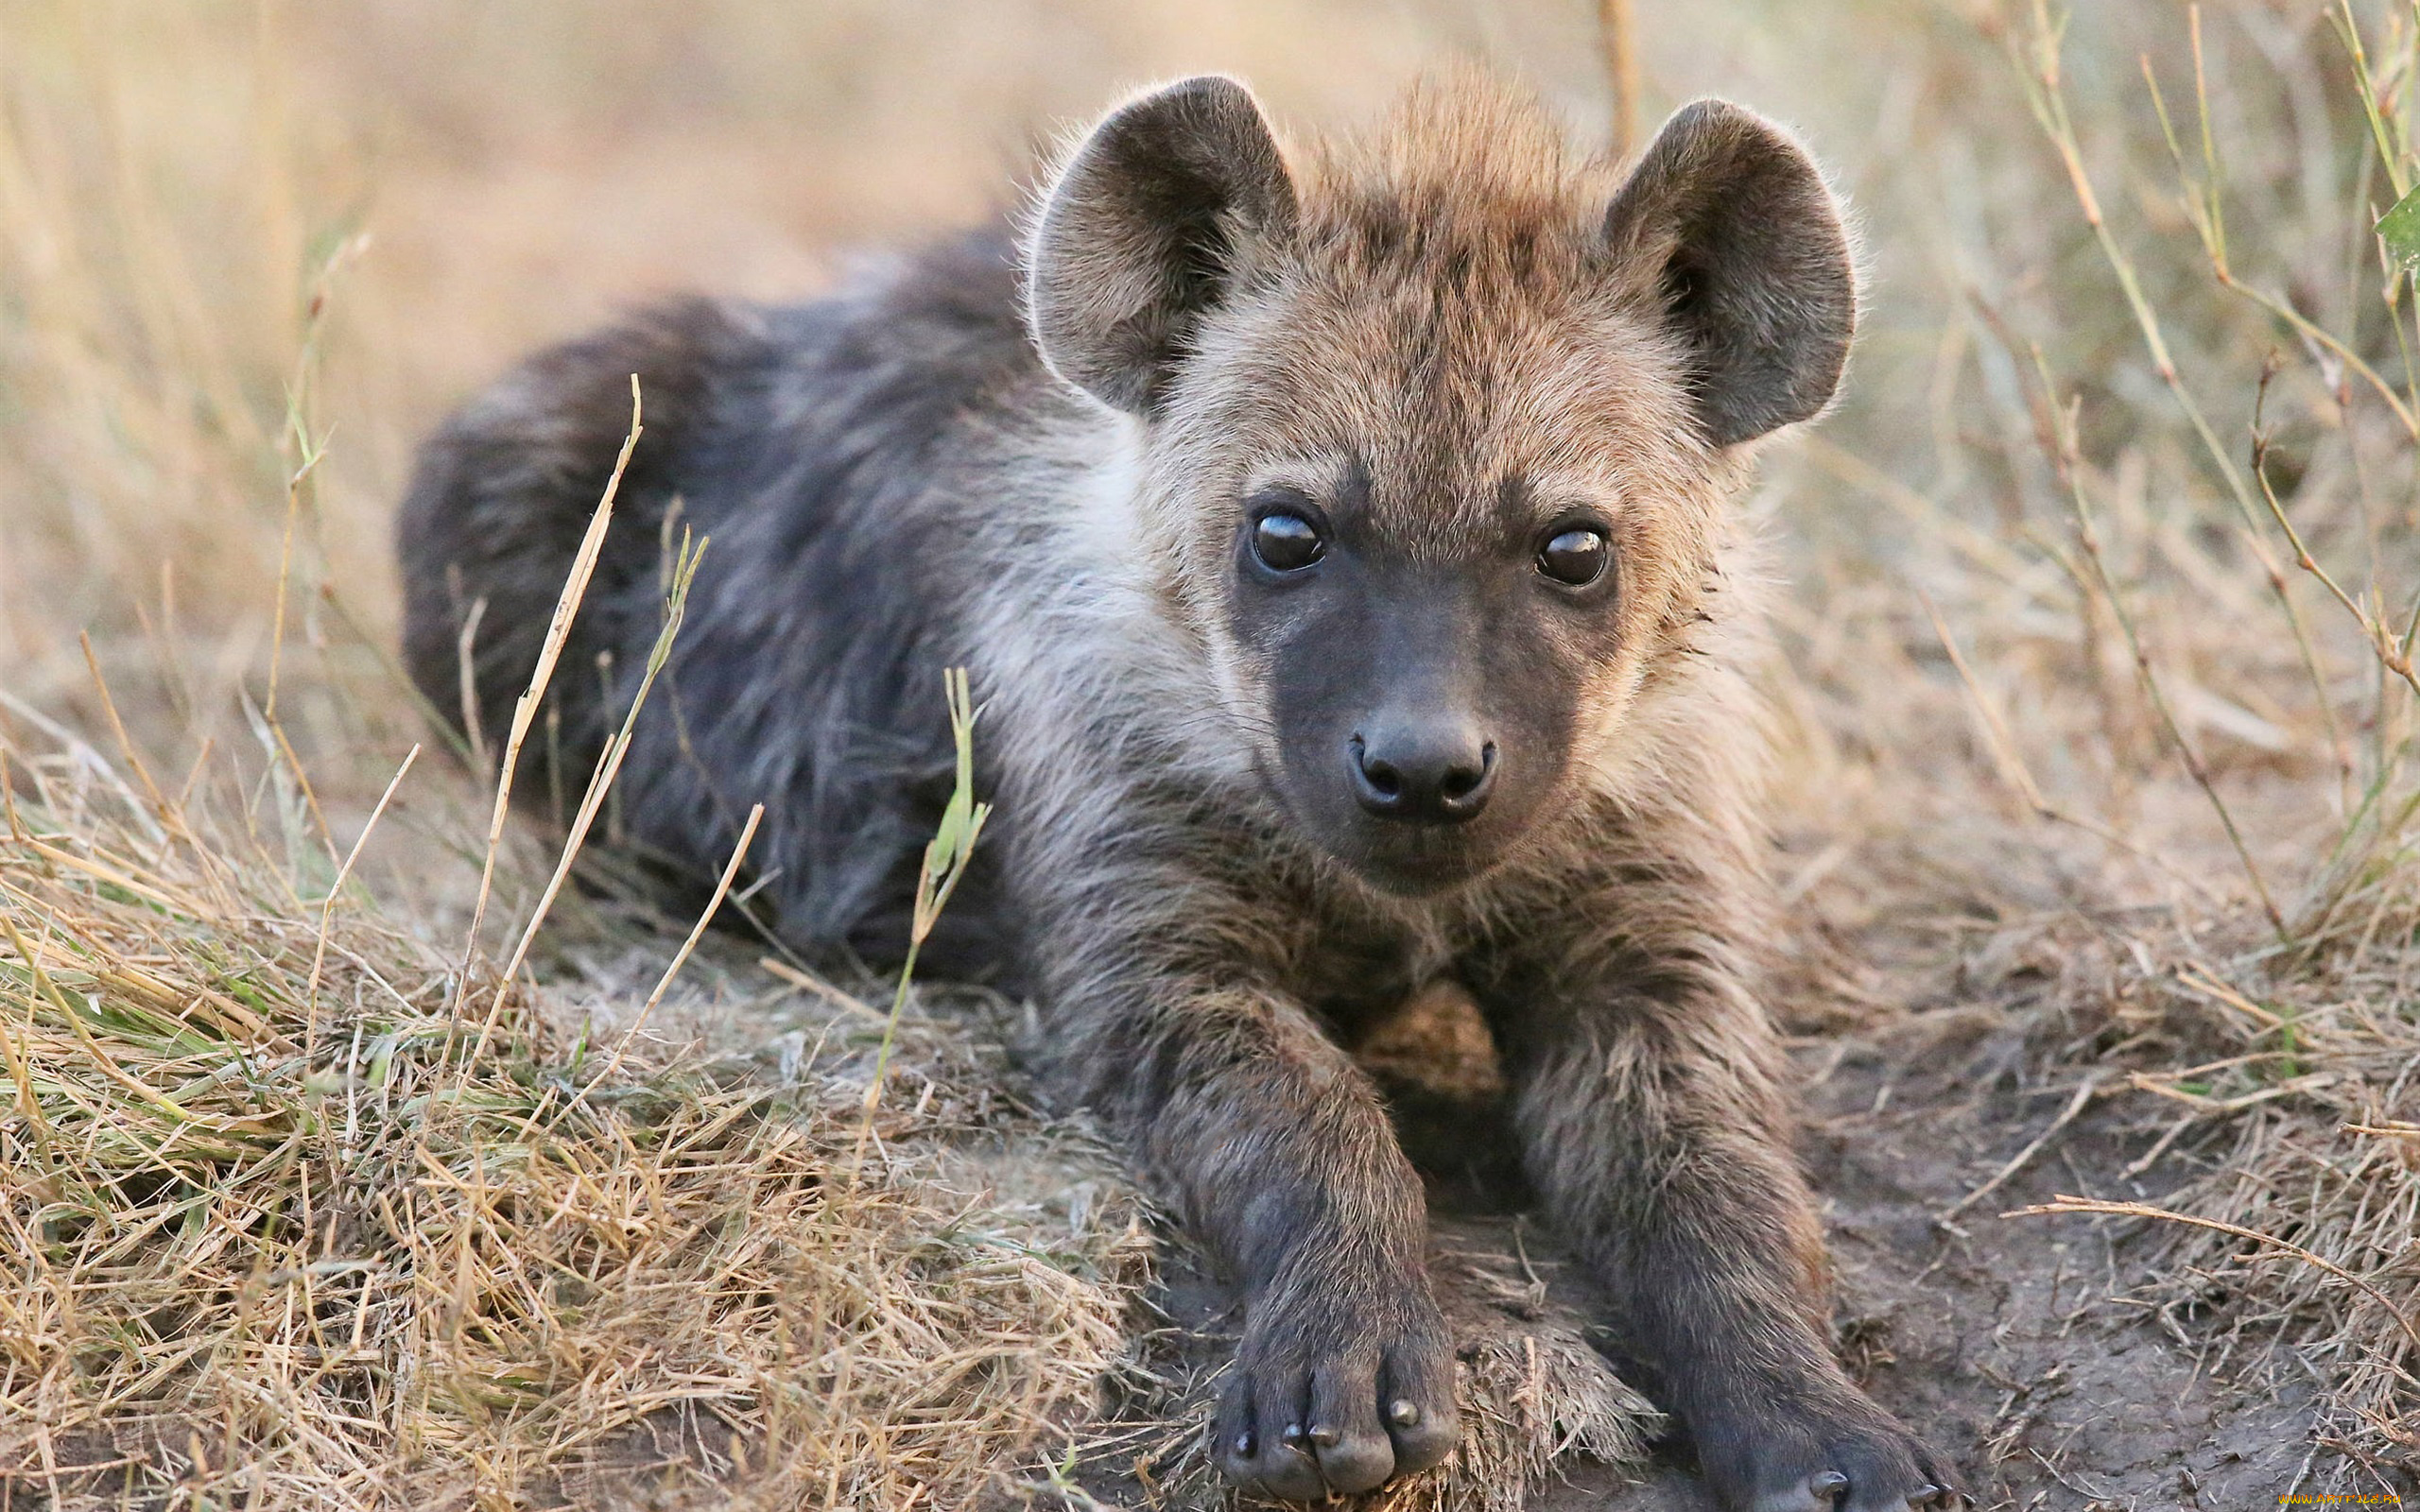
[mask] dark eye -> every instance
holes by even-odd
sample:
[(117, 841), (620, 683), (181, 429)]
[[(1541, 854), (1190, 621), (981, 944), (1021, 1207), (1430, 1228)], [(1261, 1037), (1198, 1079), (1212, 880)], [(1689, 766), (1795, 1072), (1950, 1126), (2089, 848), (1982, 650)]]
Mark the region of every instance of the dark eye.
[(1279, 574), (1299, 571), (1317, 562), (1324, 553), (1324, 541), (1318, 527), (1304, 515), (1285, 510), (1274, 510), (1261, 515), (1252, 527), (1251, 545), (1255, 558), (1265, 567)]
[(1607, 537), (1600, 531), (1591, 528), (1576, 528), (1560, 531), (1542, 544), (1535, 562), (1540, 573), (1566, 586), (1581, 587), (1595, 582), (1604, 573), (1610, 554)]

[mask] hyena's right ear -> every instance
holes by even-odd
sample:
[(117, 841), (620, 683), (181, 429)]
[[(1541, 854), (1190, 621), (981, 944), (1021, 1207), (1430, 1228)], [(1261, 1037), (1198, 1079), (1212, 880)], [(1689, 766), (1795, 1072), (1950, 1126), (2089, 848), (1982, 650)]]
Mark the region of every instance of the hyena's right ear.
[(1207, 75), (1169, 85), (1132, 100), (1099, 123), (1067, 161), (1044, 200), (1028, 249), (1028, 300), (1033, 335), (1043, 359), (1055, 372), (1115, 407), (1140, 414), (1150, 410), (1200, 317), (1224, 296), (1257, 245), (1284, 234), (1293, 224), (1297, 198), (1281, 152), (1253, 94), (1233, 78)]

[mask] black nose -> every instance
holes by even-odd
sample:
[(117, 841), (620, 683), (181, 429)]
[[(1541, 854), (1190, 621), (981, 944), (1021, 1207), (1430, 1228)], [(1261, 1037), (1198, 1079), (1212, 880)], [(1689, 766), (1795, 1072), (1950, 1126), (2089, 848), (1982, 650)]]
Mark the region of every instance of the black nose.
[(1443, 724), (1386, 730), (1367, 736), (1358, 733), (1349, 742), (1348, 764), (1357, 797), (1365, 811), (1384, 817), (1435, 823), (1462, 822), (1478, 816), (1491, 796), (1497, 765), (1497, 747), (1465, 726)]

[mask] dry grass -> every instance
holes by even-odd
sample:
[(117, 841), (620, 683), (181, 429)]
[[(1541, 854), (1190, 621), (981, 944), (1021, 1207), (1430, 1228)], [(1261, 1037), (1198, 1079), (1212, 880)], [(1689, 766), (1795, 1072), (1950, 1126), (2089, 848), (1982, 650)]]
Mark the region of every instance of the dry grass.
[[(880, 1157), (840, 1184), (882, 1026), (844, 1009), (832, 1036), (709, 1073), (655, 1044), (585, 1099), (586, 1022), (626, 1025), (670, 942), (570, 893), (510, 988), (458, 971), (485, 839), (481, 798), (424, 759), (339, 889), (335, 879), (421, 724), (383, 669), (392, 615), (383, 523), (416, 434), (517, 350), (676, 284), (787, 297), (813, 288), (843, 249), (983, 214), (1049, 128), (1139, 78), (1212, 65), (1245, 72), (1297, 121), (1361, 116), (1424, 60), (1472, 48), (1521, 66), (1579, 121), (1607, 118), (1594, 7), (1415, 0), (675, 7), (26, 2), (0, 11), (0, 758), (17, 806), (0, 859), (0, 1002), (15, 1102), (0, 1114), (10, 1236), (0, 1454), (9, 1487), (263, 1506), (604, 1498), (648, 1458), (750, 1459), (773, 1498), (968, 1504), (1002, 1477), (1039, 1485), (1129, 1336), (1140, 1262), (1124, 1189), (996, 1097), (999, 1067), (920, 1028), (901, 1053), (924, 1103), (882, 1113)], [(2226, 1373), (2317, 1389), (2312, 1486), (2377, 1489), (2419, 1459), (2420, 896), (2411, 627), (2420, 593), (2420, 297), (2380, 256), (2371, 223), (2420, 173), (2410, 141), (2420, 19), (2407, 0), (2084, 4), (2069, 23), (2032, 0), (1634, 0), (1632, 46), (1648, 109), (1717, 89), (1801, 123), (1862, 211), (1876, 281), (1851, 393), (1824, 430), (1773, 456), (1764, 499), (1799, 594), (1783, 615), (1786, 880), (1795, 902), (1869, 969), (1876, 1017), (1919, 991), (1981, 1005), (2026, 1040), (2019, 1078), (2077, 1121), (2014, 1130), (2005, 1150), (2036, 1170), (2092, 1117), (2127, 1121), (2129, 1170), (2039, 1225), (2119, 1224), (2133, 1303)], [(705, 959), (715, 990), (666, 1005), (670, 1028), (743, 1039), (764, 980)], [(497, 917), (525, 923), (553, 857), (504, 836)], [(475, 1059), (445, 1013), (455, 994), (506, 1009)], [(1995, 1191), (1949, 1222), (1998, 1222)]]
[(0, 1295), (0, 1461), (12, 1490), (63, 1507), (134, 1504), (364, 1507), (522, 1504), (645, 1463), (745, 1469), (768, 1506), (809, 1499), (899, 1506), (912, 1490), (959, 1504), (1086, 1414), (1099, 1376), (1117, 1353), (1145, 1253), (1132, 1212), (1106, 1202), (1080, 1223), (978, 1203), (938, 1179), (937, 1152), (1002, 1116), (989, 1095), (925, 1080), (912, 1107), (866, 1111), (864, 1054), (822, 1046), (773, 1074), (709, 1076), (696, 1067), (616, 1074), (600, 1046), (566, 1038), (526, 989), (513, 988), (483, 1053), (449, 1007), (461, 964), (347, 892), (325, 919), (278, 858), (210, 839), (197, 799), (136, 805), (90, 756), (14, 748), (11, 831), (0, 846), (0, 1035), (11, 1104), (0, 1132), (10, 1283)]

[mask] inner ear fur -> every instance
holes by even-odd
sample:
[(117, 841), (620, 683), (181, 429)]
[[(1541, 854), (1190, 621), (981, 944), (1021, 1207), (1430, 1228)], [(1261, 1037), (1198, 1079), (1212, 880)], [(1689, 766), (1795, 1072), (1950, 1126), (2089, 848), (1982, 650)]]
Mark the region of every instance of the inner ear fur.
[(1107, 115), (1075, 150), (1046, 197), (1028, 250), (1028, 309), (1037, 348), (1051, 369), (1114, 407), (1143, 414), (1152, 408), (1200, 317), (1230, 289), (1255, 240), (1283, 234), (1293, 223), (1297, 198), (1280, 149), (1250, 90), (1231, 77), (1202, 75), (1146, 94)]
[(1668, 121), (1614, 199), (1603, 223), (1608, 250), (1628, 275), (1640, 278), (1690, 349), (1692, 398), (1704, 435), (1716, 446), (1731, 446), (1819, 413), (1837, 390), (1857, 318), (1854, 266), (1839, 207), (1811, 159), (1789, 134), (1751, 112), (1719, 99), (1686, 105)]

